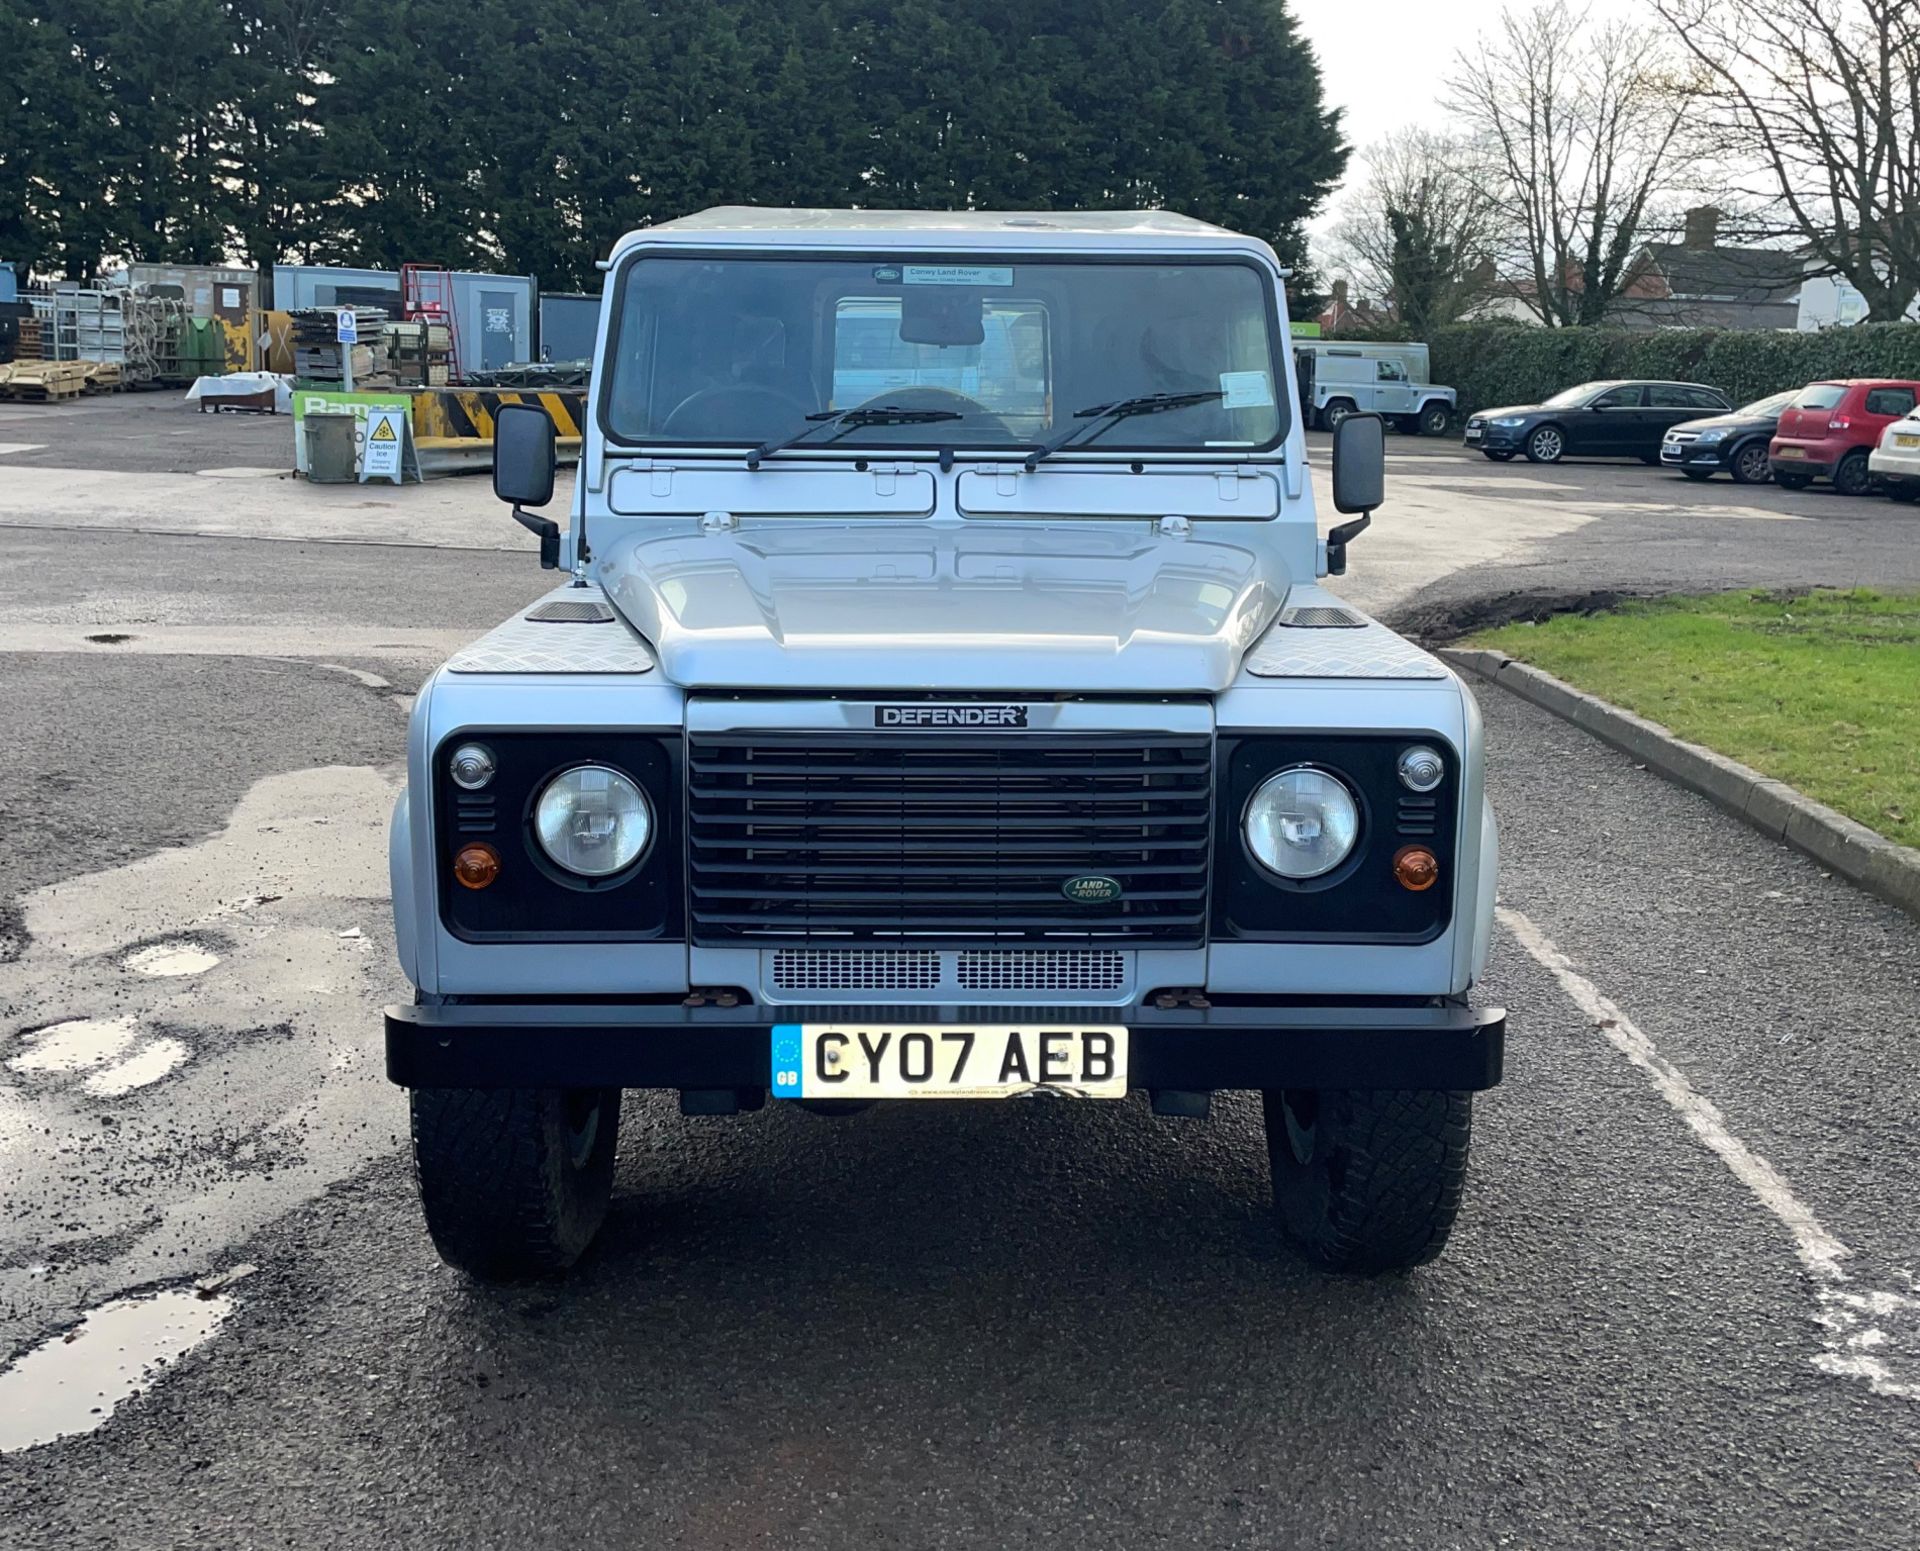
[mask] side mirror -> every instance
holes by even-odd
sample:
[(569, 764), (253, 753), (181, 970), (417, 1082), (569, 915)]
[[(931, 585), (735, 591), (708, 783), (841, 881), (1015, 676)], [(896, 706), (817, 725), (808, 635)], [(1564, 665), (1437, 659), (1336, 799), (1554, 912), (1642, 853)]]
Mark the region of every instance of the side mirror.
[(1385, 425), (1381, 415), (1355, 412), (1342, 418), (1333, 432), (1332, 469), (1333, 500), (1336, 510), (1344, 514), (1359, 513), (1357, 519), (1330, 529), (1326, 540), (1328, 575), (1345, 575), (1346, 546), (1371, 524), (1371, 512), (1384, 502), (1385, 454)]
[(555, 427), (545, 408), (530, 404), (500, 405), (494, 416), (493, 488), (496, 497), (511, 504), (513, 518), (540, 538), (540, 562), (543, 569), (559, 568), (559, 526), (551, 520), (522, 510), (523, 506), (542, 507), (552, 500), (557, 462)]

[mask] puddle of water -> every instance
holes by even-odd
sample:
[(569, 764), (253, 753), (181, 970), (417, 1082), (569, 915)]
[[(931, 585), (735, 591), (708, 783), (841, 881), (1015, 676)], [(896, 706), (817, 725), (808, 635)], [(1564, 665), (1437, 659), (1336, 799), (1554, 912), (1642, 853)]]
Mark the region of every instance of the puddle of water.
[(177, 1039), (161, 1038), (153, 1041), (130, 1057), (89, 1077), (84, 1084), (85, 1090), (94, 1097), (107, 1098), (118, 1097), (160, 1080), (186, 1061), (190, 1054), (189, 1048)]
[(104, 1424), (119, 1405), (149, 1388), (159, 1373), (209, 1338), (234, 1310), (234, 1300), (223, 1294), (205, 1295), (193, 1288), (178, 1288), (151, 1297), (116, 1300), (90, 1312), (74, 1330), (48, 1338), (0, 1374), (0, 1453), (13, 1452), (92, 1430)]
[(188, 976), (203, 973), (219, 963), (219, 956), (194, 943), (161, 943), (139, 950), (124, 961), (126, 967), (139, 973), (157, 977)]
[(29, 1047), (7, 1063), (10, 1068), (21, 1073), (56, 1073), (77, 1071), (104, 1064), (122, 1055), (135, 1040), (137, 1020), (129, 1017), (107, 1020), (73, 1020), (50, 1026), (31, 1035)]

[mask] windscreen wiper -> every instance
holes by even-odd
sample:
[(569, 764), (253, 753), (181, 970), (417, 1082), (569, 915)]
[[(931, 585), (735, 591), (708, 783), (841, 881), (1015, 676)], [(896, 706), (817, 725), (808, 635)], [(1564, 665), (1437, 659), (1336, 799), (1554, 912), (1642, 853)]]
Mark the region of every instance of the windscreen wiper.
[(757, 469), (762, 460), (789, 448), (831, 425), (840, 427), (835, 437), (827, 437), (829, 442), (850, 431), (868, 426), (918, 424), (964, 419), (962, 412), (950, 410), (919, 409), (884, 405), (856, 408), (844, 411), (829, 410), (807, 416), (805, 425), (787, 437), (763, 444), (746, 455), (748, 469)]
[[(1027, 472), (1032, 472), (1039, 461), (1079, 439), (1091, 440), (1125, 419), (1140, 415), (1169, 411), (1224, 398), (1222, 389), (1179, 393), (1161, 393), (1135, 396), (1075, 411), (1075, 423), (1029, 452), (1024, 465)], [(1078, 423), (1089, 419), (1106, 422), (1089, 426)]]

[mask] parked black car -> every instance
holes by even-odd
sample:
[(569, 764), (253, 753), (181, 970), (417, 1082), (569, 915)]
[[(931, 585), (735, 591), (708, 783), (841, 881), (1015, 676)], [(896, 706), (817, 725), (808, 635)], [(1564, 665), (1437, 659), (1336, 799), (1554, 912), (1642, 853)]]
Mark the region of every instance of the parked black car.
[(1506, 461), (1523, 452), (1531, 461), (1553, 463), (1565, 456), (1636, 457), (1647, 463), (1659, 462), (1663, 437), (1670, 427), (1707, 413), (1731, 410), (1730, 400), (1715, 389), (1695, 384), (1637, 381), (1602, 381), (1567, 389), (1538, 405), (1499, 408), (1475, 413), (1466, 423), (1464, 443), (1496, 461)]
[(1661, 465), (1676, 469), (1692, 480), (1703, 480), (1725, 470), (1739, 484), (1765, 483), (1771, 478), (1768, 447), (1782, 412), (1792, 403), (1800, 390), (1796, 389), (1769, 396), (1722, 415), (1687, 421), (1668, 430), (1661, 446)]

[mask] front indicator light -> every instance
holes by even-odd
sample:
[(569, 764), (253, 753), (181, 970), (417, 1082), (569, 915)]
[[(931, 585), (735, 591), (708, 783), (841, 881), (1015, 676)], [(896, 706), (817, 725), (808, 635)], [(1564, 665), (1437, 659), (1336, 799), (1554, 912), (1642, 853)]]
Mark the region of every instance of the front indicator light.
[(1423, 892), (1431, 888), (1439, 879), (1438, 860), (1430, 849), (1420, 846), (1407, 846), (1396, 852), (1393, 861), (1393, 870), (1396, 880), (1409, 891)]
[(473, 843), (462, 847), (454, 857), (453, 870), (456, 881), (468, 889), (477, 890), (484, 889), (497, 879), (500, 869), (500, 858), (492, 847), (483, 843)]
[(568, 770), (552, 779), (540, 794), (534, 813), (534, 832), (543, 851), (556, 865), (581, 877), (601, 878), (621, 872), (645, 854), (652, 836), (653, 818), (647, 799), (630, 777), (608, 767), (587, 765)]
[(474, 791), (484, 788), (492, 779), (496, 769), (495, 757), (486, 746), (470, 742), (456, 749), (450, 760), (449, 773), (454, 783), (464, 790)]
[(1260, 865), (1284, 878), (1301, 881), (1320, 877), (1337, 867), (1351, 854), (1358, 837), (1360, 816), (1356, 800), (1344, 782), (1331, 772), (1311, 766), (1298, 766), (1273, 774), (1258, 788), (1248, 804), (1243, 820), (1244, 843)]
[(1444, 761), (1434, 749), (1424, 745), (1416, 745), (1402, 750), (1397, 762), (1398, 779), (1409, 789), (1420, 794), (1429, 793), (1440, 785), (1445, 775)]

